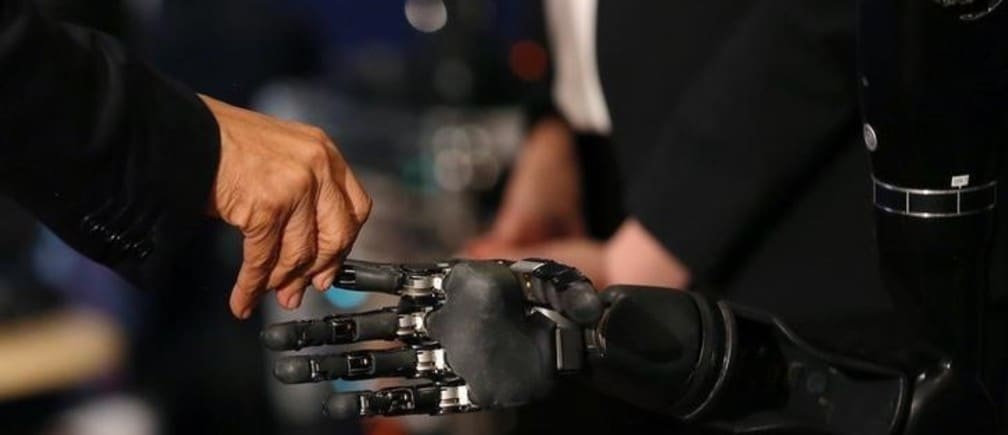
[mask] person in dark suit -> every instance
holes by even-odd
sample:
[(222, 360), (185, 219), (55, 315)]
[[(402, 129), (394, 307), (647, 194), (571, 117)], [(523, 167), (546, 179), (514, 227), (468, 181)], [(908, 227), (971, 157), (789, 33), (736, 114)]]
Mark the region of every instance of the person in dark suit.
[(27, 209), (74, 248), (122, 274), (140, 287), (156, 288), (166, 275), (178, 272), (180, 254), (201, 221), (212, 216), (240, 229), (244, 236), (243, 263), (231, 294), (230, 307), (235, 316), (246, 319), (260, 297), (273, 288), (280, 304), (288, 308), (298, 307), (307, 284), (328, 289), (370, 210), (370, 199), (332, 141), (316, 127), (270, 118), (192, 92), (131, 57), (115, 39), (95, 31), (54, 21), (39, 13), (29, 0), (6, 0), (0, 4), (0, 191)]
[[(573, 55), (554, 49), (556, 113), (568, 125), (586, 125), (608, 136), (614, 157), (604, 170), (619, 174), (620, 192), (611, 207), (625, 211), (622, 223), (609, 236), (594, 241), (583, 231), (543, 232), (542, 228), (577, 228), (578, 213), (538, 209), (576, 203), (543, 186), (561, 174), (581, 172), (582, 180), (604, 175), (565, 167), (577, 163), (576, 158), (538, 159), (544, 169), (528, 170), (520, 159), (515, 177), (541, 178), (537, 181), (513, 180), (492, 230), (479, 244), (479, 256), (498, 257), (542, 256), (568, 261), (583, 268), (598, 284), (629, 283), (708, 289), (797, 321), (886, 309), (889, 304), (876, 274), (867, 158), (861, 145), (854, 49), (854, 6), (845, 0), (814, 3), (761, 1), (703, 3), (599, 1), (595, 11), (591, 1), (545, 0), (547, 15), (575, 21), (550, 33), (554, 42), (576, 37), (577, 31), (588, 32), (585, 54), (600, 84), (591, 86), (590, 72), (565, 72), (564, 58)], [(562, 49), (575, 52), (580, 43), (568, 42)], [(572, 62), (571, 68), (584, 68), (588, 61)], [(585, 96), (598, 86), (599, 97)], [(532, 237), (502, 237), (502, 232)]]
[[(471, 247), (469, 254), (492, 258), (546, 257), (564, 261), (587, 272), (599, 287), (611, 284), (641, 284), (701, 290), (777, 314), (804, 333), (825, 334), (892, 309), (877, 273), (868, 166), (860, 135), (855, 57), (855, 3), (848, 0), (823, 1), (631, 2), (578, 0), (545, 0), (547, 16), (566, 28), (551, 32), (553, 45), (584, 32), (588, 42), (569, 42), (554, 51), (556, 115), (575, 127), (594, 117), (593, 130), (605, 132), (614, 158), (602, 164), (604, 174), (574, 167), (576, 158), (540, 160), (537, 171), (526, 167), (533, 150), (527, 149), (513, 175), (526, 178), (513, 180), (491, 231)], [(525, 410), (517, 433), (547, 433), (576, 426), (585, 433), (626, 433), (636, 426), (671, 422), (603, 399), (593, 402), (584, 393), (559, 395), (551, 403)], [(625, 212), (615, 232), (597, 239), (584, 232), (559, 231), (532, 238), (501, 237), (503, 227), (511, 234), (542, 235), (540, 228), (577, 228), (578, 213), (555, 212), (552, 208), (578, 202), (555, 196), (555, 174), (581, 173), (582, 182), (602, 175), (619, 180), (619, 192), (609, 207)], [(564, 71), (564, 58), (581, 49), (574, 67), (578, 72)], [(598, 97), (584, 97), (592, 93), (592, 69), (597, 67)], [(600, 99), (605, 116), (592, 109)]]

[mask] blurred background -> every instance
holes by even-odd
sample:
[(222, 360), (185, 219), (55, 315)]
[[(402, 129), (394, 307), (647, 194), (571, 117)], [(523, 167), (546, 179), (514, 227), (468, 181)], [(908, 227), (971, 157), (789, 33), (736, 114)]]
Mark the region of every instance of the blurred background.
[[(374, 209), (351, 255), (360, 260), (418, 262), (451, 258), (490, 227), (508, 180), (520, 151), (578, 147), (574, 159), (588, 177), (547, 172), (546, 181), (531, 187), (549, 203), (559, 203), (565, 186), (539, 186), (572, 177), (579, 186), (586, 233), (599, 240), (610, 236), (623, 217), (619, 177), (603, 131), (551, 120), (553, 71), (576, 71), (573, 82), (587, 85), (589, 75), (572, 47), (579, 27), (545, 29), (543, 1), (479, 0), (35, 0), (46, 14), (113, 34), (140, 58), (194, 90), (235, 105), (322, 127), (334, 139), (373, 199)], [(0, 200), (0, 434), (87, 435), (264, 434), (403, 435), (606, 433), (646, 433), (652, 421), (668, 432), (670, 423), (600, 395), (581, 385), (564, 385), (557, 397), (519, 409), (456, 416), (334, 421), (322, 417), (321, 402), (334, 391), (383, 387), (377, 382), (355, 382), (285, 386), (271, 378), (273, 356), (262, 349), (257, 334), (266, 323), (389, 306), (396, 301), (337, 289), (307, 293), (301, 309), (289, 313), (268, 296), (249, 321), (235, 321), (226, 306), (240, 260), (240, 236), (225, 226), (207, 227), (187, 257), (190, 273), (171, 277), (170, 292), (143, 292), (132, 288), (106, 269), (78, 255), (13, 204)], [(1000, 325), (991, 343), (1003, 343), (1008, 309), (1008, 237), (999, 229), (992, 280), (995, 297), (991, 322)], [(791, 312), (819, 316), (806, 306), (818, 306), (829, 326), (853, 324), (836, 321), (846, 307), (864, 303), (854, 291), (834, 292), (842, 307), (819, 301), (822, 292), (804, 292), (765, 303), (795, 307)], [(846, 172), (830, 172), (834, 183), (815, 191), (827, 206), (811, 202), (807, 209), (852, 211), (854, 207), (834, 206), (837, 196), (862, 200)], [(865, 170), (860, 138), (844, 136), (843, 141), (842, 170)], [(1001, 352), (994, 357), (996, 394), (1002, 398), (1007, 390), (1002, 374), (1008, 354)], [(570, 18), (575, 0), (545, 10)], [(795, 281), (785, 272), (768, 277), (758, 275), (760, 291), (768, 280)], [(545, 35), (568, 40), (566, 48), (551, 50)], [(861, 228), (829, 228), (836, 240)], [(648, 70), (664, 82), (664, 70)], [(842, 254), (820, 256), (828, 264)], [(646, 100), (662, 105), (662, 94)], [(794, 221), (817, 223), (798, 214)], [(571, 91), (583, 97), (585, 87)]]
[[(115, 35), (143, 59), (197, 91), (237, 105), (323, 127), (339, 144), (375, 201), (373, 214), (352, 255), (370, 260), (419, 261), (449, 257), (488, 222), (531, 114), (540, 109), (546, 91), (550, 64), (542, 36), (542, 6), (536, 2), (436, 0), (355, 1), (351, 0), (91, 0), (38, 0), (45, 13)], [(10, 203), (0, 205), (0, 348), (0, 403), (0, 434), (55, 434), (406, 434), (505, 433), (511, 417), (504, 413), (433, 419), (428, 417), (351, 423), (324, 420), (320, 403), (334, 389), (368, 387), (353, 383), (283, 387), (269, 376), (270, 358), (258, 344), (258, 330), (267, 322), (387, 305), (389, 301), (336, 290), (309, 294), (297, 313), (283, 312), (271, 297), (249, 322), (232, 320), (225, 304), (240, 258), (238, 236), (225, 228), (210, 228), (191, 253), (191, 275), (174, 277), (172, 295), (137, 292), (102, 267), (83, 259)]]

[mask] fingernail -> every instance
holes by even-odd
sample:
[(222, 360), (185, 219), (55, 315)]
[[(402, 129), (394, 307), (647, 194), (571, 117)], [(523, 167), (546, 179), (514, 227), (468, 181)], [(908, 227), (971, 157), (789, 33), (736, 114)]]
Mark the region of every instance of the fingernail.
[(240, 314), (240, 318), (244, 320), (249, 318), (251, 315), (251, 308), (247, 308)]
[(326, 276), (320, 275), (316, 275), (312, 280), (312, 286), (320, 292), (324, 292), (328, 290), (332, 284), (333, 279)]
[(295, 309), (299, 307), (301, 302), (302, 296), (303, 295), (300, 291), (288, 297), (286, 307), (289, 309)]

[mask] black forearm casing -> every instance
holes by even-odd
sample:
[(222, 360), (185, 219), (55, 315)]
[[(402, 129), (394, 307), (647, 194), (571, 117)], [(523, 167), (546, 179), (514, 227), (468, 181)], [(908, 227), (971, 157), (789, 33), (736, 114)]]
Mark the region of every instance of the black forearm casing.
[(686, 396), (695, 395), (690, 388), (698, 377), (695, 373), (700, 366), (707, 368), (708, 364), (697, 364), (700, 360), (718, 354), (710, 348), (725, 342), (721, 336), (705, 336), (705, 326), (715, 332), (714, 324), (724, 324), (712, 318), (713, 312), (707, 304), (698, 305), (695, 294), (659, 288), (623, 286), (611, 287), (601, 294), (606, 306), (603, 316), (590, 339), (590, 362), (592, 382), (607, 392), (644, 408), (675, 414), (682, 414)]
[(853, 358), (832, 354), (807, 343), (773, 316), (722, 301), (714, 301), (698, 293), (646, 287), (615, 286), (602, 293), (607, 308), (596, 329), (589, 334), (590, 376), (594, 385), (635, 405), (731, 433), (749, 433), (773, 430), (777, 433), (828, 434), (887, 434), (899, 430), (911, 399), (907, 377), (899, 370)]

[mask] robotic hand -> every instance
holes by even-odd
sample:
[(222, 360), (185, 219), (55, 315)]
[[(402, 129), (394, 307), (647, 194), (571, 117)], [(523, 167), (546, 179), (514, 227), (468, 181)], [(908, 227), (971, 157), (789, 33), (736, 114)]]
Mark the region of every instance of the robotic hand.
[(599, 294), (577, 270), (548, 260), (529, 259), (516, 262), (494, 261), (455, 262), (418, 266), (370, 264), (348, 260), (339, 279), (339, 287), (400, 295), (399, 306), (369, 312), (274, 324), (263, 330), (264, 346), (277, 351), (378, 340), (398, 341), (397, 347), (322, 355), (293, 355), (278, 360), (273, 374), (284, 383), (318, 382), (335, 379), (405, 378), (403, 385), (380, 390), (336, 393), (325, 402), (324, 411), (334, 418), (381, 415), (442, 414), (522, 405), (545, 397), (560, 378), (573, 377), (641, 407), (736, 433), (789, 430), (801, 433), (845, 434), (890, 433), (899, 423), (910, 402), (906, 378), (898, 371), (816, 350), (772, 317), (721, 301), (712, 301), (698, 293), (646, 287), (612, 286)]
[(320, 320), (298, 321), (271, 325), (262, 332), (263, 344), (271, 350), (294, 350), (310, 346), (357, 343), (372, 340), (398, 341), (397, 347), (378, 350), (356, 350), (340, 354), (288, 356), (276, 362), (274, 374), (283, 383), (319, 382), (334, 379), (368, 379), (382, 377), (397, 377), (415, 380), (406, 385), (375, 391), (336, 393), (327, 400), (324, 409), (332, 417), (415, 414), (441, 414), (520, 405), (547, 395), (558, 376), (583, 370), (585, 354), (584, 326), (593, 325), (602, 314), (601, 303), (589, 281), (575, 270), (552, 263), (532, 260), (510, 263), (500, 261), (447, 263), (424, 265), (386, 265), (347, 261), (337, 282), (340, 288), (400, 295), (399, 305), (370, 312), (332, 316)]

